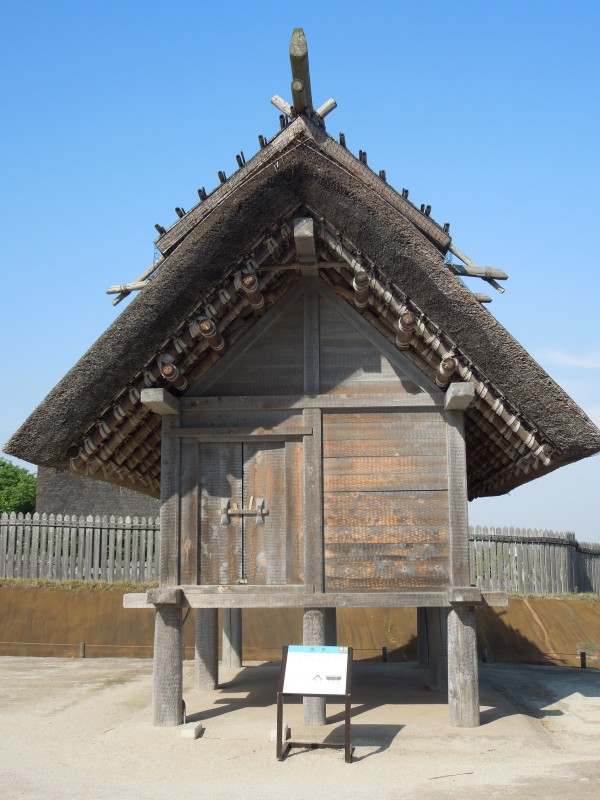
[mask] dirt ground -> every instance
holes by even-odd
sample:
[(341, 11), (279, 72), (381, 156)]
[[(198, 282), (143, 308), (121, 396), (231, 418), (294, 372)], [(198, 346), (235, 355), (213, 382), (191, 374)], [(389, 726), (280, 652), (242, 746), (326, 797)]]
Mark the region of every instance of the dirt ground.
[[(275, 726), (275, 696), (279, 667), (273, 664), (246, 665), (240, 670), (221, 671), (221, 689), (204, 694), (193, 689), (193, 663), (185, 662), (184, 692), (189, 718), (202, 721), (206, 729), (199, 740), (183, 739), (180, 728), (154, 728), (151, 723), (151, 663), (146, 660), (112, 659), (90, 660), (0, 657), (0, 788), (6, 800), (74, 800), (211, 798), (315, 800), (339, 795), (347, 799), (363, 797), (480, 800), (525, 800), (529, 798), (595, 800), (600, 796), (600, 671), (550, 667), (483, 665), (481, 672), (482, 727), (458, 730), (448, 726), (445, 695), (427, 690), (425, 672), (410, 664), (358, 664), (354, 666), (352, 736), (356, 748), (352, 765), (344, 763), (343, 751), (294, 749), (283, 762), (278, 762), (270, 735)], [(296, 741), (341, 741), (343, 730), (342, 706), (329, 705), (326, 729), (304, 730), (300, 704), (285, 704), (285, 719)]]

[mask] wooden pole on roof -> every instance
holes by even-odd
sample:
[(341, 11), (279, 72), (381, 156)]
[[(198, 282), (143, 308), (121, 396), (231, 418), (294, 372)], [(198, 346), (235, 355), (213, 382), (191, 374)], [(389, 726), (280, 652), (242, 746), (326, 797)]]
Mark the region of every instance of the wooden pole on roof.
[(292, 84), (293, 110), (296, 115), (305, 113), (310, 116), (313, 112), (308, 56), (308, 51), (306, 38), (302, 28), (295, 28), (292, 34), (289, 53), (292, 72)]

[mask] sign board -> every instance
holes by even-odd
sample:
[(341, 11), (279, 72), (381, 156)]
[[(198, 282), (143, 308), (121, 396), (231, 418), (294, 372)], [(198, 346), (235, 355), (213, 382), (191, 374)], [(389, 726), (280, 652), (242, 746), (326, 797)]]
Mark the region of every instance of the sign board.
[(282, 690), (283, 694), (310, 695), (345, 695), (348, 691), (347, 685), (349, 658), (349, 651), (348, 647), (290, 645), (287, 649), (287, 656)]
[[(276, 751), (277, 759), (281, 761), (291, 747), (328, 748), (344, 748), (346, 763), (351, 763), (353, 750), (351, 742), (351, 706), (352, 648), (347, 647), (290, 645), (283, 648), (283, 655), (279, 686), (277, 694), (277, 738)], [(324, 697), (331, 696), (344, 696), (344, 744), (340, 745), (329, 742), (312, 743), (283, 741), (283, 698), (287, 695), (295, 695)]]

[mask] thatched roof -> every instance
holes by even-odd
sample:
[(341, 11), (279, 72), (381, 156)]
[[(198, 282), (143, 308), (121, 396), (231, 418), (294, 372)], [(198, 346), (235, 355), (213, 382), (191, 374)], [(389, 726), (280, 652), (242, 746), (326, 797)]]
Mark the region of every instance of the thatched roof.
[(410, 312), (418, 323), (405, 354), (429, 377), (434, 377), (441, 359), (452, 353), (458, 365), (452, 379), (474, 382), (478, 400), (466, 413), (469, 497), (501, 494), (544, 473), (600, 451), (600, 432), (583, 412), (476, 299), (443, 260), (451, 241), (447, 232), (416, 208), (303, 114), (289, 124), (231, 178), (179, 220), (156, 241), (165, 259), (144, 289), (39, 406), (6, 445), (6, 452), (34, 463), (66, 469), (157, 495), (159, 483), (160, 423), (138, 400), (142, 386), (163, 385), (178, 394), (169, 363), (192, 384), (218, 360), (219, 354), (199, 328), (199, 321), (212, 317), (226, 346), (247, 332), (257, 317), (247, 296), (235, 281), (236, 273), (257, 274), (266, 307), (274, 305), (301, 273), (289, 267), (297, 257), (291, 232), (295, 216), (314, 218), (320, 277), (352, 305), (352, 281), (358, 272), (366, 271), (370, 278), (369, 306), (364, 316), (392, 342), (396, 340), (398, 314)]

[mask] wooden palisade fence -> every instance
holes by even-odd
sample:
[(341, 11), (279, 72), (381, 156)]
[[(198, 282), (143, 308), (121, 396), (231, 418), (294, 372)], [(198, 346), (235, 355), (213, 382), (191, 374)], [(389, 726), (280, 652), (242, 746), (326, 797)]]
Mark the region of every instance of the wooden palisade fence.
[(512, 528), (491, 528), (478, 526), (470, 528), (470, 557), (471, 583), (487, 590), (521, 594), (557, 594), (579, 592), (594, 592), (600, 594), (600, 544), (578, 543), (574, 534), (543, 530)]
[(88, 516), (41, 514), (18, 514), (0, 515), (0, 577), (61, 580), (89, 580), (149, 582), (157, 579), (159, 528), (158, 520), (142, 517)]
[[(36, 514), (0, 515), (0, 577), (61, 580), (65, 579), (146, 582), (156, 580), (158, 575), (159, 519), (136, 517), (55, 515)], [(470, 528), (471, 558), (471, 582), (485, 590), (524, 594), (553, 594), (577, 592), (594, 592), (600, 594), (600, 544), (577, 543), (574, 534), (514, 528), (490, 528), (477, 526)]]

